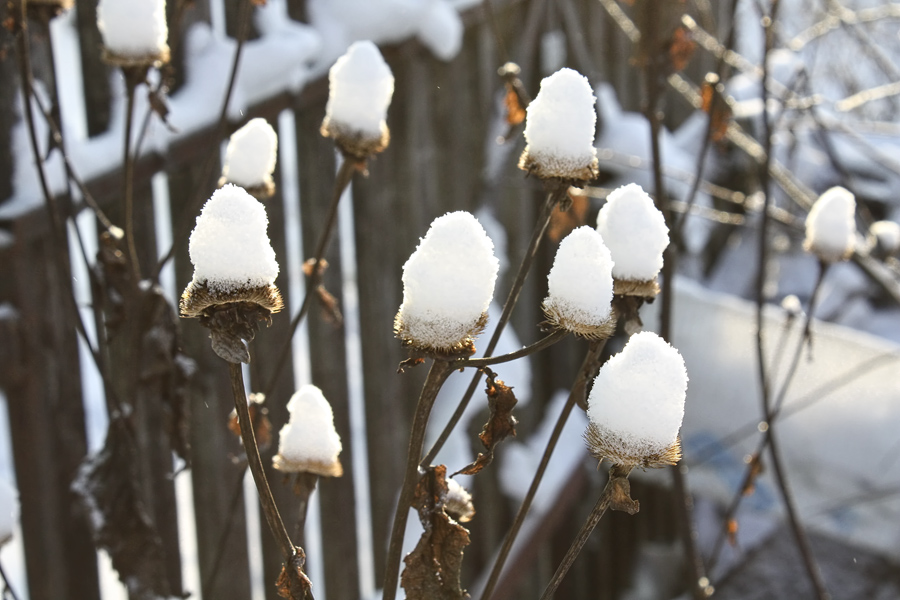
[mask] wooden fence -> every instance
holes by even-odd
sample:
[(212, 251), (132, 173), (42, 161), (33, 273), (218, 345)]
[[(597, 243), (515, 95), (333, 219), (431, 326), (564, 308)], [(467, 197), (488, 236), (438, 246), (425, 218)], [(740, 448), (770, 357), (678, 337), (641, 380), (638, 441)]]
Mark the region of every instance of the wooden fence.
[[(371, 491), (370, 506), (374, 576), (380, 583), (395, 496), (400, 485), (411, 414), (424, 372), (395, 373), (405, 353), (392, 335), (392, 318), (401, 301), (400, 269), (433, 219), (447, 211), (490, 207), (507, 229), (510, 264), (519, 263), (542, 197), (537, 181), (526, 180), (514, 165), (520, 141), (498, 180), (485, 180), (487, 139), (501, 84), (495, 70), (503, 61), (492, 26), (480, 5), (464, 13), (466, 31), (461, 53), (450, 62), (440, 62), (414, 40), (382, 49), (397, 81), (389, 116), (392, 145), (370, 163), (368, 178), (356, 175), (352, 188), (354, 236), (368, 464), (354, 464), (351, 429), (345, 332), (311, 312), (308, 325), (310, 377), (332, 403), (343, 446), (345, 477), (320, 481), (322, 556), (309, 556), (310, 563), (321, 562), (328, 599), (359, 598), (360, 582), (356, 513), (355, 469), (366, 468)], [(0, 223), (12, 240), (0, 246), (0, 303), (10, 303), (15, 314), (0, 320), (0, 383), (7, 399), (31, 600), (99, 598), (96, 555), (85, 516), (70, 487), (87, 450), (77, 334), (72, 318), (70, 284), (65, 274), (50, 267), (60, 251), (45, 210), (38, 209)], [(232, 404), (226, 366), (211, 352), (206, 331), (193, 321), (178, 324), (184, 352), (197, 362), (188, 393), (190, 458), (199, 566), (204, 599), (248, 599), (251, 585), (241, 482), (245, 470), (231, 459), (241, 454), (237, 438), (225, 428)], [(613, 80), (626, 104), (637, 105), (637, 86), (626, 60), (632, 49), (596, 1), (494, 1), (497, 28), (532, 95), (540, 81), (541, 38), (550, 29), (567, 33), (569, 62), (593, 79)], [(281, 191), (267, 203), (272, 243), (279, 258), (287, 255), (285, 202), (299, 203), (304, 256), (311, 256), (332, 187), (335, 156), (331, 142), (318, 136), (328, 84), (319, 79), (296, 96), (281, 94), (252, 107), (243, 118), (262, 116), (274, 124), (284, 110), (294, 116), (299, 197), (284, 198)], [(151, 175), (165, 172), (174, 232), (197, 215), (192, 189), (214, 190), (215, 175), (204, 182), (203, 162), (219, 151), (218, 131), (212, 126), (179, 141), (163, 153), (139, 158), (135, 172), (139, 253), (146, 274), (158, 255)], [(588, 550), (559, 597), (614, 597), (624, 584), (637, 540), (674, 537), (672, 511), (647, 490), (638, 520), (610, 520), (603, 544)], [(183, 591), (171, 456), (159, 406), (149, 406), (136, 417), (144, 444), (149, 512), (165, 554), (166, 576), (173, 596)], [(504, 586), (504, 597), (531, 597), (560, 557), (602, 484), (588, 469), (566, 491), (579, 493), (566, 513), (557, 512), (541, 532), (533, 562), (514, 565), (517, 580)], [(473, 543), (464, 560), (468, 583), (487, 569), (517, 506), (502, 495), (496, 474), (488, 469), (474, 485), (478, 516), (471, 524)], [(99, 61), (94, 0), (76, 0), (89, 134), (100, 134), (110, 123), (109, 69)], [(582, 346), (569, 341), (534, 363), (534, 403), (522, 412), (521, 436), (538, 421), (552, 390), (570, 385)], [(7, 151), (14, 110), (15, 52), (0, 60), (0, 198), (11, 194), (12, 158)], [(251, 387), (267, 381), (288, 333), (289, 314), (284, 312), (252, 343)], [(543, 277), (535, 274), (524, 291), (513, 324), (524, 344), (536, 339)], [(87, 183), (90, 190), (116, 223), (121, 171), (117, 168)], [(170, 30), (180, 37), (190, 22), (211, 19), (207, 0), (170, 3)], [(297, 384), (287, 368), (269, 399), (269, 417), (276, 432), (286, 420), (285, 403)], [(31, 26), (37, 76), (52, 90), (54, 79), (40, 22)], [(266, 598), (276, 599), (273, 584), (282, 563), (275, 544), (264, 530), (262, 540)], [(340, 301), (344, 296), (340, 239), (332, 242), (325, 285)], [(192, 277), (185, 238), (178, 238), (174, 260), (177, 286), (181, 290)], [(295, 499), (276, 474), (269, 473), (283, 514), (296, 515)], [(236, 2), (226, 2), (229, 35), (238, 29)], [(182, 44), (173, 43), (175, 83), (181, 81)], [(546, 244), (537, 272), (547, 271), (553, 250)], [(303, 1), (289, 0), (291, 15), (303, 19)], [(510, 282), (498, 285), (497, 298), (504, 297)]]

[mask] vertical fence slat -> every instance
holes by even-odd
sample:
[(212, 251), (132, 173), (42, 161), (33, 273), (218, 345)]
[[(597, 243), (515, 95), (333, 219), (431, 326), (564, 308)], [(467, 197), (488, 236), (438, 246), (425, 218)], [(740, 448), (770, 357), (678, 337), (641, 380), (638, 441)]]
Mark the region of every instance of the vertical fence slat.
[[(194, 320), (181, 320), (185, 350), (197, 363), (198, 370), (191, 385), (191, 441), (192, 473), (201, 584), (206, 586), (204, 597), (225, 600), (245, 600), (250, 594), (246, 525), (242, 491), (244, 469), (234, 464), (231, 458), (242, 454), (238, 440), (226, 427), (228, 415), (234, 407), (226, 363), (212, 352), (207, 331)], [(174, 222), (178, 223), (183, 219), (193, 219), (196, 215), (183, 215), (191, 202), (190, 195), (202, 174), (202, 165), (186, 167), (169, 173), (169, 186)], [(187, 239), (176, 239), (176, 275), (179, 289), (183, 289), (192, 277), (192, 267), (187, 254)], [(210, 193), (215, 189), (216, 175), (204, 184)]]
[(76, 0), (76, 15), (81, 57), (81, 65), (88, 132), (91, 137), (107, 131), (109, 126), (111, 93), (109, 81), (110, 68), (100, 60), (102, 40), (97, 24), (97, 0)]
[[(19, 89), (15, 55), (12, 51), (0, 55), (0, 81), (4, 82), (0, 89), (0, 203), (10, 197), (13, 191), (12, 183), (13, 161), (11, 142), (12, 128), (16, 120), (15, 109), (16, 99), (19, 93)], [(5, 27), (0, 29), (0, 47), (7, 48), (13, 48), (13, 36)], [(4, 22), (13, 6), (4, 2), (0, 8), (0, 17)]]
[[(330, 600), (351, 600), (359, 595), (359, 566), (357, 560), (357, 546), (353, 455), (354, 441), (351, 437), (349, 396), (344, 326), (334, 326), (323, 318), (320, 302), (314, 302), (308, 317), (310, 358), (313, 383), (322, 389), (332, 406), (337, 430), (342, 442), (341, 461), (345, 472), (341, 478), (320, 478), (319, 483), (322, 528), (323, 556), (310, 559), (323, 561), (326, 592)], [(324, 112), (323, 105), (296, 111), (297, 150), (304, 249), (304, 256), (313, 257), (328, 212), (335, 171), (334, 146), (332, 140), (323, 138), (318, 132)], [(323, 278), (326, 289), (340, 300), (342, 275), (339, 236), (336, 230), (325, 256), (329, 266)]]

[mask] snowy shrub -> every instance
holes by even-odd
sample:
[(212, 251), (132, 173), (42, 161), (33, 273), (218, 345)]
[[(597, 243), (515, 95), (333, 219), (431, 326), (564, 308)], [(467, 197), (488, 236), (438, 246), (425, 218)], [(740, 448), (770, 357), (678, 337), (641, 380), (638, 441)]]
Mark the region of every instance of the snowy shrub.
[(277, 160), (277, 134), (270, 124), (263, 118), (254, 118), (231, 135), (227, 148), (220, 184), (232, 183), (245, 188), (253, 195), (259, 198), (270, 197), (274, 192), (274, 184), (272, 176)]
[(596, 150), (593, 145), (596, 124), (595, 97), (587, 79), (574, 70), (564, 68), (543, 79), (540, 85), (540, 91), (526, 109), (526, 124), (524, 132), (527, 144), (519, 162), (519, 167), (543, 179), (558, 179), (579, 182), (595, 179), (597, 172)]
[(856, 205), (854, 195), (843, 187), (833, 187), (822, 194), (814, 204), (806, 219), (806, 235), (803, 247), (824, 262), (829, 263), (847, 260), (853, 253), (856, 242), (855, 209)]
[(287, 406), (290, 416), (289, 422), (283, 426), (280, 432), (278, 454), (273, 457), (273, 467), (285, 472), (304, 472), (324, 476), (338, 477), (344, 473), (339, 458), (342, 447), (340, 438), (335, 429), (332, 408), (320, 389), (313, 385), (303, 385), (291, 398)]
[(168, 61), (169, 51), (167, 44), (168, 33), (166, 19), (165, 0), (99, 0), (97, 7), (97, 24), (103, 39), (105, 50), (105, 59), (114, 64), (125, 66), (133, 65), (138, 66)]
[(611, 253), (614, 263), (612, 274), (616, 282), (616, 294), (654, 296), (656, 292), (655, 280), (663, 265), (663, 254), (669, 242), (668, 231), (663, 215), (655, 206), (649, 195), (638, 184), (627, 184), (610, 193), (597, 218), (597, 229)]
[(585, 436), (591, 452), (596, 458), (624, 466), (659, 467), (676, 463), (680, 458), (680, 445), (678, 436), (684, 413), (684, 406), (688, 379), (683, 359), (678, 351), (652, 332), (641, 332), (632, 336), (622, 351), (609, 359), (599, 371), (588, 399), (588, 415), (590, 422)]
[(336, 143), (344, 152), (362, 158), (382, 150), (389, 144), (389, 133), (386, 123), (386, 115), (394, 89), (394, 78), (376, 45), (369, 41), (359, 41), (352, 44), (343, 56), (338, 59), (329, 71), (329, 95), (326, 107), (326, 115), (321, 128), (322, 135), (334, 138)]
[(406, 343), (423, 350), (442, 352), (458, 352), (469, 348), (473, 340), (483, 329), (487, 319), (486, 312), (492, 298), (500, 261), (493, 254), (493, 243), (475, 217), (468, 212), (461, 211), (446, 214), (434, 220), (426, 234), (403, 267), (403, 301), (395, 320), (395, 334)]
[(549, 294), (542, 305), (549, 321), (558, 327), (589, 338), (605, 338), (614, 333), (615, 321), (611, 315), (611, 302), (613, 297), (612, 258), (599, 233), (589, 226), (582, 226), (572, 231), (559, 245), (553, 265), (548, 275)]

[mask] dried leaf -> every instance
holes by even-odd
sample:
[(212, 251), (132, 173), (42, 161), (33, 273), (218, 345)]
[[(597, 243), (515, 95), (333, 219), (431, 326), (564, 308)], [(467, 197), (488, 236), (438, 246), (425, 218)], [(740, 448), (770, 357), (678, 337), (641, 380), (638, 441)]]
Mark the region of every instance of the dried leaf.
[(511, 413), (518, 402), (510, 387), (506, 386), (502, 380), (497, 379), (495, 374), (488, 371), (486, 392), (488, 397), (490, 416), (479, 437), (486, 449), (487, 453), (480, 453), (474, 462), (453, 474), (475, 475), (492, 462), (496, 445), (511, 435), (516, 436), (515, 428), (517, 421)]
[(504, 98), (504, 106), (506, 110), (506, 121), (509, 126), (514, 126), (518, 125), (524, 121), (526, 114), (525, 108), (521, 104), (519, 97), (514, 87), (510, 82), (506, 82), (506, 94)]
[[(302, 269), (305, 276), (309, 277), (313, 272), (313, 268), (317, 261), (313, 258), (310, 258), (303, 263)], [(321, 259), (318, 264), (318, 272), (321, 277), (327, 269), (329, 265), (326, 259)]]
[[(262, 403), (265, 397), (261, 394), (250, 394), (251, 401), (248, 406), (250, 417), (254, 428), (254, 432), (260, 452), (263, 453), (271, 447), (272, 439), (272, 425), (268, 415), (268, 410)], [(239, 420), (236, 411), (232, 410), (229, 416), (228, 429), (235, 435), (240, 437), (241, 433)], [(263, 400), (254, 397), (262, 396)]]
[(743, 496), (751, 496), (755, 491), (755, 480), (763, 473), (764, 468), (759, 454), (754, 454), (749, 460), (750, 470), (743, 488), (741, 492)]
[(563, 211), (560, 206), (555, 207), (551, 216), (551, 221), (548, 234), (551, 240), (558, 242), (576, 228), (585, 224), (590, 205), (587, 194), (581, 188), (570, 187), (568, 191), (568, 197), (570, 206), (567, 210)]
[(727, 135), (728, 127), (733, 117), (731, 106), (724, 93), (724, 87), (715, 73), (708, 73), (701, 88), (701, 109), (711, 117), (711, 124), (710, 135), (713, 142), (721, 142)]
[(733, 518), (727, 521), (726, 526), (726, 531), (729, 543), (733, 547), (737, 547), (737, 535), (739, 528), (738, 521)]
[(322, 304), (322, 313), (325, 321), (337, 327), (341, 326), (343, 322), (343, 318), (338, 301), (324, 286), (320, 285), (316, 290), (317, 297)]
[(416, 489), (413, 506), (418, 512), (424, 531), (414, 550), (404, 559), (405, 567), (401, 577), (401, 586), (407, 591), (407, 600), (460, 600), (469, 596), (460, 586), (460, 575), (464, 549), (470, 542), (468, 531), (448, 516), (444, 509), (443, 503), (447, 495), (446, 467), (441, 465), (430, 468), (421, 478)]
[(673, 72), (679, 72), (686, 68), (690, 61), (696, 49), (696, 44), (693, 40), (688, 29), (681, 24), (673, 32), (668, 47), (668, 54), (671, 68)]
[(151, 109), (165, 125), (170, 132), (177, 133), (178, 131), (168, 120), (168, 116), (170, 111), (166, 97), (166, 89), (163, 85), (159, 87), (148, 90), (148, 102)]
[(290, 563), (284, 565), (276, 583), (277, 592), (280, 597), (290, 600), (304, 600), (311, 591), (312, 585), (310, 581), (303, 571), (306, 557), (303, 549), (298, 547), (295, 554)]

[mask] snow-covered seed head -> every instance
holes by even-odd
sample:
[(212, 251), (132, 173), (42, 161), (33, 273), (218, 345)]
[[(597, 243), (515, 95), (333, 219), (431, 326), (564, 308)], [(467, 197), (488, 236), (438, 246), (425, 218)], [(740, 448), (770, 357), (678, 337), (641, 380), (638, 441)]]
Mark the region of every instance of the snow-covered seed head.
[(335, 429), (332, 408), (320, 389), (313, 385), (303, 385), (291, 398), (287, 405), (290, 415), (289, 422), (282, 427), (279, 436), (279, 453), (273, 457), (273, 467), (284, 472), (304, 472), (322, 476), (339, 477), (344, 473), (339, 458), (342, 447), (340, 438)]
[(894, 221), (888, 220), (883, 220), (872, 223), (869, 229), (870, 242), (873, 254), (879, 258), (900, 254), (900, 224)]
[(267, 235), (268, 220), (263, 205), (240, 187), (228, 184), (215, 192), (203, 207), (189, 241), (189, 252), (195, 275), (181, 296), (180, 309), (182, 317), (200, 317), (202, 325), (210, 328), (213, 348), (219, 356), (231, 362), (250, 362), (249, 354), (242, 340), (253, 340), (260, 321), (270, 322), (271, 314), (280, 311), (284, 304), (274, 281), (280, 271)]
[(321, 127), (321, 135), (331, 137), (342, 151), (359, 159), (363, 159), (386, 148), (389, 142), (389, 132), (386, 122), (386, 115), (394, 89), (394, 76), (375, 44), (368, 40), (354, 42), (329, 70), (329, 96), (326, 106), (326, 115)]
[(833, 187), (824, 192), (813, 205), (806, 219), (806, 235), (803, 248), (816, 255), (821, 261), (829, 263), (847, 260), (853, 253), (856, 242), (855, 209), (855, 196), (843, 187)]
[(263, 118), (254, 118), (231, 135), (226, 151), (220, 186), (231, 183), (244, 187), (249, 193), (258, 199), (270, 198), (274, 193), (275, 187), (272, 175), (276, 164), (277, 156), (277, 134), (270, 124)]
[(167, 32), (165, 0), (99, 0), (97, 7), (97, 23), (104, 42), (103, 60), (111, 64), (122, 67), (148, 67), (168, 62), (170, 53), (167, 43)]
[(527, 144), (518, 166), (542, 179), (558, 179), (568, 182), (586, 182), (597, 177), (598, 164), (593, 144), (596, 124), (596, 99), (587, 79), (574, 70), (564, 68), (542, 80), (539, 92), (526, 109), (526, 124), (524, 132)]
[(405, 344), (426, 352), (444, 354), (470, 353), (473, 349), (473, 338), (482, 331), (487, 321), (487, 310), (493, 294), (499, 263), (493, 252), (493, 243), (475, 217), (468, 212), (461, 211), (446, 214), (434, 220), (426, 234), (403, 267), (403, 302), (395, 318), (395, 333)]
[(475, 516), (475, 511), (471, 494), (460, 484), (456, 480), (451, 478), (446, 480), (447, 486), (447, 492), (445, 498), (443, 499), (445, 512), (452, 518), (461, 524), (469, 521)]
[(656, 279), (663, 265), (663, 253), (669, 243), (668, 230), (663, 216), (651, 199), (638, 184), (627, 184), (610, 193), (605, 204), (598, 213), (597, 229), (611, 253), (615, 264), (612, 271), (616, 294), (648, 297), (653, 298), (659, 291)]
[(683, 359), (678, 351), (652, 332), (641, 332), (632, 336), (622, 351), (609, 359), (601, 368), (596, 378), (588, 400), (589, 427), (584, 435), (592, 455), (599, 459), (625, 466), (648, 468), (675, 464), (680, 458), (680, 444), (678, 435), (683, 419), (685, 398), (688, 379)]
[(549, 296), (543, 302), (544, 312), (549, 322), (558, 328), (592, 339), (605, 339), (612, 335), (615, 329), (615, 320), (612, 316), (611, 302), (613, 297), (612, 258), (599, 233), (589, 226), (582, 226), (572, 231), (559, 245), (553, 265), (548, 275)]

